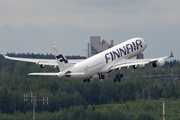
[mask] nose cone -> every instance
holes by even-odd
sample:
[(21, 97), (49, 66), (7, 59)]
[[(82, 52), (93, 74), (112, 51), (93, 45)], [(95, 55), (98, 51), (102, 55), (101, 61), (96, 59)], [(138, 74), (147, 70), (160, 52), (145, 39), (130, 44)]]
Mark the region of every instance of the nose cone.
[(143, 42), (145, 49), (147, 47), (147, 43), (145, 39), (142, 40), (145, 42)]

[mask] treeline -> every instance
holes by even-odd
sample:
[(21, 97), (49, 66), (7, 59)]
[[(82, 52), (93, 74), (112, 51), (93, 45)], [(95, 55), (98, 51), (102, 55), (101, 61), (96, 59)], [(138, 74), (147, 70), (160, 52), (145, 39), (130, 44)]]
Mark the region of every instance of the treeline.
[[(176, 83), (170, 82), (166, 82), (163, 78), (159, 78), (160, 82), (155, 81), (150, 77), (141, 77), (144, 76), (164, 74), (170, 74), (170, 71), (173, 67), (174, 74), (179, 75), (180, 71), (180, 65), (179, 61), (173, 60), (175, 61), (166, 62), (165, 66), (160, 68), (153, 68), (149, 65), (141, 69), (134, 70), (133, 68), (125, 69), (121, 71), (125, 77), (120, 83), (114, 83), (112, 78), (106, 78), (105, 80), (101, 81), (95, 78), (89, 83), (85, 83), (81, 80), (68, 80), (60, 78), (55, 77), (39, 76), (28, 76), (27, 74), (31, 72), (56, 72), (59, 70), (57, 68), (49, 67), (42, 69), (36, 64), (6, 60), (3, 57), (0, 61), (0, 118), (6, 118), (10, 119), (11, 117), (18, 118), (18, 116), (26, 117), (30, 119), (32, 118), (32, 103), (28, 102), (24, 102), (24, 94), (30, 94), (32, 91), (34, 95), (36, 95), (42, 99), (42, 97), (49, 97), (49, 104), (44, 105), (40, 102), (36, 107), (37, 119), (61, 119), (87, 119), (101, 119), (105, 120), (105, 118), (114, 119), (118, 118), (131, 119), (133, 118), (137, 119), (147, 117), (153, 119), (161, 118), (162, 114), (161, 108), (162, 104), (158, 106), (159, 111), (154, 110), (157, 103), (153, 103), (153, 107), (149, 104), (147, 104), (151, 102), (143, 99), (157, 101), (162, 98), (168, 100), (179, 101), (180, 93), (180, 83), (178, 79)], [(132, 110), (130, 106), (138, 106), (142, 106), (137, 113)], [(172, 111), (179, 112), (178, 104)], [(112, 104), (109, 106), (103, 105), (105, 104)], [(124, 109), (128, 106), (129, 109)], [(115, 74), (116, 70), (112, 73)], [(174, 115), (173, 113), (168, 116)], [(176, 117), (179, 118), (178, 114)], [(133, 101), (135, 102), (128, 102)]]
[(0, 107), (3, 113), (9, 113), (13, 114), (14, 111), (26, 112), (32, 109), (32, 104), (29, 102), (24, 102), (23, 97), (24, 93), (28, 93), (32, 92), (36, 95), (40, 97), (49, 97), (49, 105), (42, 105), (42, 103), (38, 103), (36, 110), (40, 112), (45, 111), (53, 112), (57, 111), (61, 108), (67, 108), (71, 106), (76, 106), (81, 105), (86, 108), (88, 104), (93, 105), (100, 105), (105, 104), (118, 103), (122, 104), (128, 101), (133, 101), (139, 99), (146, 99), (157, 100), (160, 98), (170, 99), (175, 100), (179, 98), (180, 93), (180, 89), (179, 80), (176, 84), (172, 83), (161, 82), (157, 84), (157, 83), (149, 79), (150, 80), (141, 79), (143, 80), (131, 80), (123, 81), (120, 83), (114, 83), (111, 79), (102, 81), (96, 80), (90, 81), (92, 82), (88, 84), (81, 81), (71, 81), (59, 79), (57, 80), (50, 78), (25, 78), (23, 77), (14, 79), (9, 77), (3, 81), (1, 77), (1, 83), (0, 90), (1, 94), (0, 95)]
[[(162, 101), (160, 100), (137, 100), (133, 101), (129, 101), (124, 104), (109, 104), (98, 106), (100, 105), (89, 105), (85, 107), (81, 105), (77, 106), (72, 106), (64, 109), (60, 108), (59, 111), (53, 112), (47, 112), (49, 111), (41, 112), (36, 112), (36, 120), (87, 120), (152, 120), (163, 119), (162, 116)], [(165, 102), (166, 108), (166, 119), (171, 120), (176, 120), (180, 119), (180, 113), (179, 115), (180, 107), (180, 99), (176, 100), (178, 101), (170, 101), (166, 100)], [(17, 111), (13, 114), (0, 114), (0, 118), (4, 120), (31, 120), (32, 118), (32, 112), (29, 111), (25, 113)]]

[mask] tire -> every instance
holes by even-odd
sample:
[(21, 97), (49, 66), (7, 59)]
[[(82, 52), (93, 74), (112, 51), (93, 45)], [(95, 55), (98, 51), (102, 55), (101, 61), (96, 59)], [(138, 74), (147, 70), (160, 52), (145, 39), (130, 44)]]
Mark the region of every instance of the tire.
[(90, 78), (88, 78), (87, 80), (88, 84), (90, 82)]
[(105, 75), (101, 75), (101, 79), (105, 79)]
[(86, 79), (84, 79), (83, 82), (86, 82)]
[(118, 82), (121, 82), (121, 78), (118, 78)]
[(119, 77), (122, 78), (123, 78), (123, 74), (120, 74)]
[(116, 78), (119, 78), (119, 74), (116, 74)]
[(123, 74), (116, 74), (116, 78), (123, 78)]
[(117, 80), (117, 78), (114, 78), (114, 82), (118, 81)]

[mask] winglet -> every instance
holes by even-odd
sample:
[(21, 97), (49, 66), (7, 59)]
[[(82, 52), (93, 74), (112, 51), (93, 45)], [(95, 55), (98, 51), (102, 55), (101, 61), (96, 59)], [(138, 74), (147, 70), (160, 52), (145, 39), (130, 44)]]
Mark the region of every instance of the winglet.
[(170, 59), (170, 57), (174, 57), (173, 53), (172, 51), (169, 57)]
[(1, 54), (4, 56), (6, 56), (6, 54), (4, 53)]
[(6, 59), (8, 57), (7, 54), (3, 53), (2, 54)]

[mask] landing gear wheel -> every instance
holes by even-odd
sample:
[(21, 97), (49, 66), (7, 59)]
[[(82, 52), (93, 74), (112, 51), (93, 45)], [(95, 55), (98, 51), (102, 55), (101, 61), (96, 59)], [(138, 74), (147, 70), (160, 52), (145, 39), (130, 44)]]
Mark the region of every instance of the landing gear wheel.
[(118, 78), (118, 82), (121, 82), (121, 78)]
[(123, 78), (123, 74), (116, 74), (116, 78)]
[(116, 78), (119, 78), (119, 74), (116, 74)]
[(105, 75), (101, 74), (98, 74), (100, 80), (101, 79), (105, 79)]
[(99, 78), (100, 80), (101, 78), (101, 74), (98, 74)]
[(117, 78), (114, 78), (114, 82), (118, 81), (117, 80)]
[(84, 79), (83, 82), (86, 82), (86, 79)]
[(120, 74), (119, 77), (122, 78), (123, 78), (123, 74)]
[(123, 74), (117, 73), (115, 79), (114, 77), (114, 82), (119, 81), (117, 82), (121, 82), (122, 77), (123, 79)]
[(90, 82), (90, 78), (88, 78), (87, 80), (88, 84)]
[(101, 75), (101, 79), (105, 79), (105, 75)]

